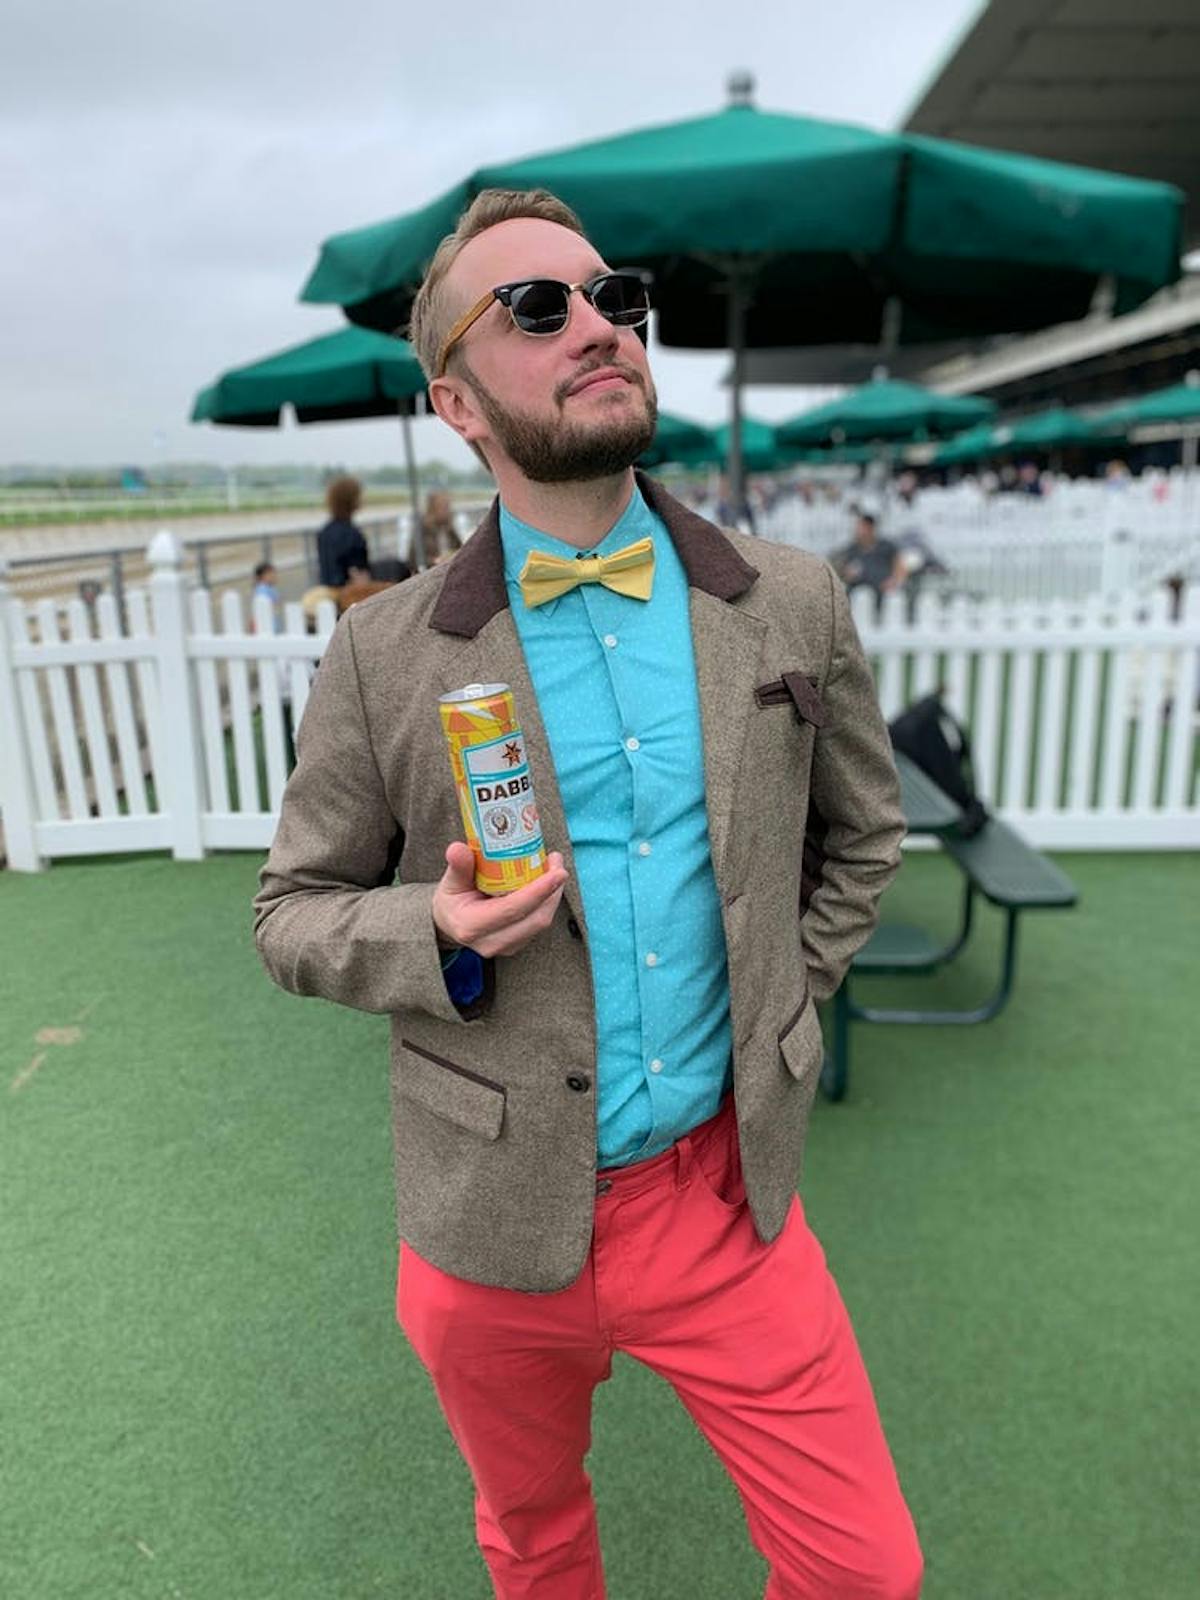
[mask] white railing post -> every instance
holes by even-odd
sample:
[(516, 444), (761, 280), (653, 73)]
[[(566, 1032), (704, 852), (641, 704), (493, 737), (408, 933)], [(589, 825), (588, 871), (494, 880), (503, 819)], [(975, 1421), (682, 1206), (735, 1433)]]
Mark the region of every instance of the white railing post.
[(28, 755), (28, 741), (23, 723), (12, 650), (16, 640), (11, 637), (13, 595), (7, 580), (7, 567), (0, 558), (0, 819), (3, 823), (5, 848), (9, 867), (14, 870), (31, 872), (41, 870), (45, 864), (37, 849), (35, 825), (37, 818), (32, 777)]
[(401, 511), (396, 514), (396, 554), (400, 560), (412, 566), (414, 573), (417, 566), (413, 535), (414, 518), (410, 512)]
[(159, 801), (169, 818), (174, 858), (199, 861), (204, 855), (201, 830), (202, 780), (198, 718), (187, 651), (187, 582), (182, 568), (182, 549), (172, 532), (163, 529), (153, 538), (146, 555), (153, 571), (150, 579), (166, 763), (165, 774), (156, 774), (156, 781), (165, 781), (166, 794)]

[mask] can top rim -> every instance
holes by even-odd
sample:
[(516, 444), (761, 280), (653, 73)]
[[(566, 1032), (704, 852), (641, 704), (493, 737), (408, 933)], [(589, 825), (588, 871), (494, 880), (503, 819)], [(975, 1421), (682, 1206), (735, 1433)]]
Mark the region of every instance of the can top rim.
[(474, 683), (457, 690), (451, 691), (439, 697), (439, 703), (460, 703), (489, 698), (509, 692), (509, 685), (501, 683), (482, 684)]

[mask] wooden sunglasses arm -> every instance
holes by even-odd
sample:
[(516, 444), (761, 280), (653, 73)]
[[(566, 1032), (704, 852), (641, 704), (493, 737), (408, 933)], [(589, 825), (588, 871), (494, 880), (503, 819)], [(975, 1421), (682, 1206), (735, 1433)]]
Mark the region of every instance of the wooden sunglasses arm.
[(448, 357), (455, 345), (496, 299), (495, 290), (490, 290), (453, 324), (443, 343), (439, 356), (435, 376), (440, 377), (444, 375)]

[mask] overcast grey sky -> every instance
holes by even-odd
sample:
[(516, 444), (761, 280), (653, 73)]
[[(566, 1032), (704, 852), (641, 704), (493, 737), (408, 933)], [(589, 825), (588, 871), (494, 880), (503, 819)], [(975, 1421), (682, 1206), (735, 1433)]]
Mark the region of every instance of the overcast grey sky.
[[(324, 236), (415, 208), (481, 164), (720, 108), (729, 69), (746, 66), (757, 78), (757, 102), (767, 109), (895, 127), (980, 6), (979, 0), (838, 0), (609, 0), (606, 5), (389, 0), (152, 0), (7, 0), (0, 68), (0, 373), (0, 462), (146, 463), (167, 459), (335, 461), (373, 466), (398, 453), (395, 423), (352, 423), (263, 434), (188, 424), (192, 395), (222, 370), (342, 325), (337, 308), (301, 306), (296, 298)], [(723, 358), (658, 350), (653, 357), (662, 406), (711, 422), (724, 416)], [(748, 409), (772, 419), (797, 411), (812, 392), (761, 388), (748, 391)], [(417, 424), (418, 452), (463, 464), (472, 459), (435, 419)]]

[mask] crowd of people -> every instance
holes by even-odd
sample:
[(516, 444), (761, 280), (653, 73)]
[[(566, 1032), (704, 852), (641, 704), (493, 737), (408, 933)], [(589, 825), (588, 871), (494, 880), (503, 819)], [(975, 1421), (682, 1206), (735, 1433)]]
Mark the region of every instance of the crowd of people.
[[(925, 577), (945, 574), (948, 569), (905, 513), (912, 510), (921, 484), (916, 471), (905, 468), (890, 478), (869, 472), (853, 485), (833, 478), (761, 474), (750, 478), (740, 498), (734, 496), (729, 477), (724, 474), (680, 490), (680, 498), (719, 525), (758, 534), (773, 511), (790, 501), (845, 513), (849, 538), (829, 559), (849, 590), (867, 588), (879, 600), (902, 589), (911, 602)], [(422, 569), (449, 560), (462, 545), (450, 494), (441, 489), (430, 492), (412, 533), (408, 559), (370, 556), (364, 533), (355, 518), (363, 503), (363, 484), (353, 475), (339, 474), (326, 485), (327, 519), (317, 535), (319, 582), (302, 597), (310, 620), (320, 599), (333, 599), (340, 610)], [(968, 479), (984, 497), (1009, 494), (1042, 498), (1052, 494), (1057, 480), (1033, 462), (986, 468)], [(253, 596), (266, 596), (278, 617), (281, 608), (277, 569), (266, 560), (255, 567)], [(1118, 490), (1130, 481), (1130, 469), (1122, 459), (1106, 462), (1103, 475), (1107, 487)]]
[[(449, 560), (462, 544), (449, 494), (443, 490), (430, 491), (412, 532), (408, 558), (370, 555), (366, 534), (355, 519), (363, 503), (363, 487), (359, 478), (341, 473), (327, 483), (325, 493), (327, 518), (317, 534), (317, 583), (305, 591), (300, 602), (311, 624), (321, 600), (333, 600), (340, 612), (363, 598), (410, 577), (414, 571)], [(276, 631), (282, 630), (282, 601), (278, 570), (271, 560), (262, 560), (253, 569), (252, 603), (265, 598), (276, 619)]]

